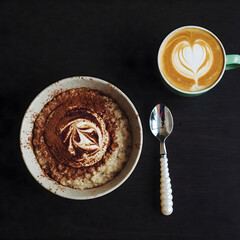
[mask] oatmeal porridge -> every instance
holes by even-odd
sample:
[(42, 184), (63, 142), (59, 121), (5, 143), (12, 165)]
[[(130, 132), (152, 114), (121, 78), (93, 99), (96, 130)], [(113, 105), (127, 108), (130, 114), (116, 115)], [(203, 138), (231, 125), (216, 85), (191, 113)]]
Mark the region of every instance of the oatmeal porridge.
[(37, 117), (34, 124), (33, 133), (33, 148), (37, 159), (41, 167), (49, 177), (65, 186), (78, 189), (86, 189), (96, 187), (102, 185), (111, 180), (122, 170), (128, 159), (132, 143), (131, 131), (128, 119), (123, 111), (115, 101), (103, 93), (99, 91), (87, 88), (76, 88), (61, 93), (54, 97), (51, 101), (46, 104)]

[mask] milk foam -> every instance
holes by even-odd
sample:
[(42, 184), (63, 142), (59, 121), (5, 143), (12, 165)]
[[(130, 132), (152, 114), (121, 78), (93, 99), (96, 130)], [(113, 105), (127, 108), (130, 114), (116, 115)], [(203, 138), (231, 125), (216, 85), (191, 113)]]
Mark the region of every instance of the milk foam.
[(192, 45), (187, 41), (185, 40), (178, 43), (175, 47), (172, 53), (172, 63), (175, 68), (178, 72), (180, 74), (188, 78), (195, 80), (196, 85), (194, 86), (193, 87), (192, 91), (200, 90), (199, 86), (198, 85), (198, 79), (205, 75), (210, 69), (212, 65), (213, 61), (213, 53), (209, 45), (204, 41), (200, 39), (199, 39), (195, 41), (193, 45)]

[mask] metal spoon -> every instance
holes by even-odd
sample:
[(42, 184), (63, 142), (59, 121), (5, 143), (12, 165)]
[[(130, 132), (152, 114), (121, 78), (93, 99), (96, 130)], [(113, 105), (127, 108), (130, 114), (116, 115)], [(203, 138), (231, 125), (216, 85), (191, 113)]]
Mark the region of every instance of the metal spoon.
[(160, 188), (161, 210), (164, 215), (170, 215), (173, 211), (173, 203), (172, 198), (173, 200), (171, 185), (171, 181), (169, 176), (168, 163), (166, 148), (165, 143), (166, 138), (171, 134), (173, 127), (174, 124), (172, 115), (169, 109), (163, 104), (157, 104), (153, 109), (150, 115), (149, 124), (150, 124), (150, 128), (154, 136), (158, 138), (160, 141), (160, 165), (161, 169)]

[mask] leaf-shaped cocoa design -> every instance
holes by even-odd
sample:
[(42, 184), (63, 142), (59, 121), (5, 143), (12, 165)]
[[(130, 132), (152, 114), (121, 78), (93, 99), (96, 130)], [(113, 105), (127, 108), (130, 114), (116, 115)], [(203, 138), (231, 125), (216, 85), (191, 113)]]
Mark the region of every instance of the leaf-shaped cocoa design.
[[(66, 148), (65, 150), (73, 157), (73, 162), (80, 166), (89, 166), (101, 160), (107, 150), (109, 144), (110, 138), (109, 132), (107, 131), (105, 123), (101, 116), (89, 109), (71, 109), (74, 113), (74, 119), (70, 120), (66, 124), (66, 121), (59, 126), (58, 130), (59, 136), (62, 142)], [(77, 119), (76, 115), (80, 115)]]
[(70, 122), (62, 128), (60, 129), (60, 133), (61, 133), (66, 130), (67, 130), (65, 137), (63, 141), (65, 144), (68, 140), (68, 150), (72, 155), (76, 155), (76, 148), (78, 148), (82, 149), (86, 151), (90, 151), (99, 150), (100, 148), (99, 143), (100, 143), (102, 139), (102, 135), (101, 131), (97, 125), (93, 123), (86, 119), (77, 119), (75, 120)]

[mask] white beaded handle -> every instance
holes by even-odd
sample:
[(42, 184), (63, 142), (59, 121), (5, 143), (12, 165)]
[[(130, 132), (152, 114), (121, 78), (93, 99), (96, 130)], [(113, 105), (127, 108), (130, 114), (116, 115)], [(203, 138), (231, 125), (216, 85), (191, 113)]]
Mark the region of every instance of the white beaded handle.
[(170, 215), (173, 211), (173, 200), (172, 202), (173, 197), (172, 194), (171, 181), (169, 176), (168, 161), (167, 157), (164, 154), (162, 157), (161, 155), (160, 162), (161, 175), (160, 182), (160, 192), (161, 206), (161, 210), (164, 215)]

